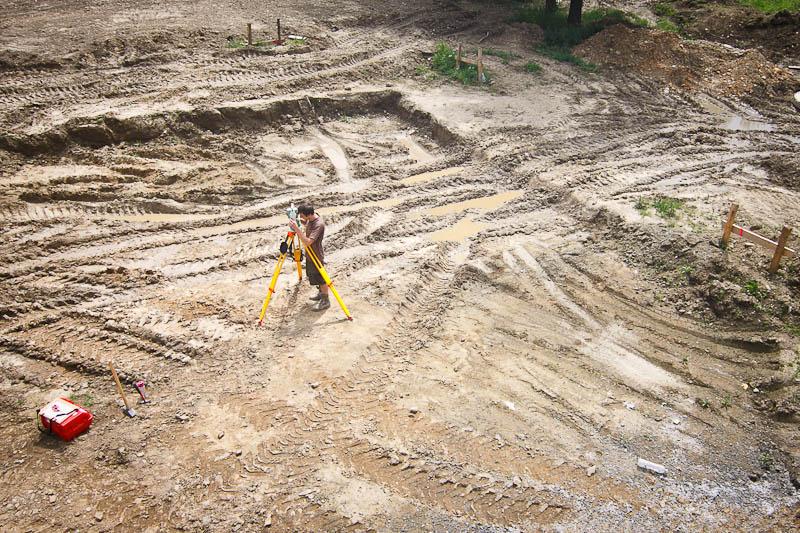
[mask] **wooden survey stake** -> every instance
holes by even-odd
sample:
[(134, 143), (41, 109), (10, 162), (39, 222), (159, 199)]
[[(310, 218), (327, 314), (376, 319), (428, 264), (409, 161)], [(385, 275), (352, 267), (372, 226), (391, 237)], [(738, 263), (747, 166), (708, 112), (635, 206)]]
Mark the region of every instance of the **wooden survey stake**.
[(728, 216), (728, 218), (723, 228), (723, 232), (722, 241), (724, 245), (728, 244), (733, 226), (735, 221), (736, 214), (738, 210), (739, 205), (734, 203), (731, 206)]
[(797, 256), (797, 251), (786, 246), (792, 231), (790, 227), (784, 226), (777, 242), (773, 241), (754, 232), (735, 224), (735, 219), (739, 206), (736, 204), (732, 204), (726, 221), (723, 225), (723, 230), (722, 241), (723, 245), (727, 245), (732, 234), (738, 235), (741, 238), (765, 248), (773, 253), (769, 268), (770, 275), (776, 273), (779, 267), (781, 258), (785, 256), (792, 257)]
[(772, 260), (770, 264), (769, 271), (772, 274), (776, 273), (779, 267), (780, 260), (786, 251), (786, 244), (791, 233), (791, 228), (784, 226), (778, 240)]
[(247, 42), (248, 46), (252, 46), (252, 24), (248, 22), (247, 27)]

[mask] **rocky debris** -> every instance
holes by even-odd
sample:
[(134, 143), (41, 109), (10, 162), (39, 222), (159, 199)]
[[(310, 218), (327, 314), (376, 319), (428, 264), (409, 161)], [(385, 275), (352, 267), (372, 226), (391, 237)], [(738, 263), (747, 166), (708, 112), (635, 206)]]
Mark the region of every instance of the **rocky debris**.
[(116, 450), (115, 455), (115, 462), (118, 464), (126, 464), (130, 462), (130, 457), (128, 451), (123, 447), (121, 447)]

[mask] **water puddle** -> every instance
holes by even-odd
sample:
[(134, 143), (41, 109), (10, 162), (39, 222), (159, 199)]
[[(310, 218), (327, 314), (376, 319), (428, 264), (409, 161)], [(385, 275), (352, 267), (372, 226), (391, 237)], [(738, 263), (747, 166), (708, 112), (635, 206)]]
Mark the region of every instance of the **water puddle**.
[(762, 131), (771, 132), (776, 130), (776, 125), (763, 121), (761, 116), (757, 112), (753, 111), (746, 116), (734, 112), (733, 110), (711, 98), (704, 95), (697, 99), (701, 107), (707, 112), (720, 118), (720, 126), (726, 129), (734, 131)]
[(508, 202), (521, 196), (524, 191), (510, 191), (501, 193), (495, 195), (468, 200), (427, 209), (414, 213), (411, 218), (419, 218), (423, 216), (440, 216), (460, 212), (469, 209), (476, 209), (482, 211), (490, 211)]
[(434, 157), (427, 150), (408, 134), (402, 133), (397, 135), (397, 138), (408, 150), (410, 157), (419, 163), (426, 163), (434, 160)]
[(724, 127), (727, 129), (737, 131), (762, 131), (771, 132), (776, 130), (776, 126), (769, 123), (751, 120), (737, 115), (729, 118)]
[(473, 221), (470, 217), (464, 217), (454, 225), (431, 233), (428, 237), (433, 241), (452, 241), (461, 242), (487, 228), (488, 224)]
[(427, 172), (411, 176), (400, 181), (401, 184), (410, 185), (430, 181), (439, 178), (457, 174), (464, 170), (464, 167), (451, 167), (446, 169), (435, 171)]

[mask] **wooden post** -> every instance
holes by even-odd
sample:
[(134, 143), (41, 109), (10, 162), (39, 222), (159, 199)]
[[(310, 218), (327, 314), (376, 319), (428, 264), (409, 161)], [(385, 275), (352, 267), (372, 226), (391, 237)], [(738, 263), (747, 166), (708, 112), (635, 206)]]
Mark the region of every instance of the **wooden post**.
[(251, 23), (247, 23), (247, 42), (248, 46), (252, 46), (252, 25)]
[(738, 210), (739, 205), (734, 203), (731, 206), (729, 213), (728, 218), (723, 229), (722, 242), (724, 246), (727, 246), (729, 241), (732, 228), (734, 224), (736, 215)]
[(280, 43), (281, 39), (281, 25), (279, 17), (277, 20), (277, 39)]
[(484, 72), (482, 58), (482, 48), (479, 48), (478, 51), (477, 68), (478, 82), (483, 84), (484, 76)]
[(459, 70), (461, 66), (462, 50), (462, 46), (460, 43), (458, 46), (456, 60), (456, 69)]
[(783, 255), (786, 244), (792, 231), (791, 228), (784, 226), (782, 229), (772, 260), (769, 267), (769, 274), (775, 274), (778, 270), (780, 261)]

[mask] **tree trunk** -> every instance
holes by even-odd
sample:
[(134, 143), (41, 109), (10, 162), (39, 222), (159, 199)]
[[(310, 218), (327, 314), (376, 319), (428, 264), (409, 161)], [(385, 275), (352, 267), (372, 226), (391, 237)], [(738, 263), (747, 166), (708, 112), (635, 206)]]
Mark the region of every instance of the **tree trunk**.
[(569, 12), (567, 20), (568, 24), (575, 26), (581, 26), (581, 19), (583, 4), (583, 0), (570, 0), (570, 5)]
[(548, 12), (555, 12), (557, 8), (557, 0), (546, 0), (545, 3), (545, 10)]

